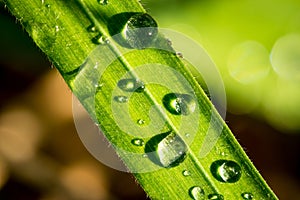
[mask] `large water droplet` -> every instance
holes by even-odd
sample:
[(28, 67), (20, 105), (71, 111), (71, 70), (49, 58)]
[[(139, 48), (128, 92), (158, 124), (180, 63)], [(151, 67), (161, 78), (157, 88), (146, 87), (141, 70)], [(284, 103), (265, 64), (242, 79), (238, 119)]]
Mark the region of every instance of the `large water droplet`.
[(118, 87), (123, 90), (129, 92), (143, 92), (145, 88), (145, 86), (143, 82), (139, 80), (133, 79), (123, 79), (118, 82)]
[(228, 160), (219, 160), (214, 162), (213, 162), (210, 169), (212, 174), (217, 180), (221, 182), (232, 183), (237, 182), (241, 177), (242, 173), (241, 168), (236, 162)]
[(157, 24), (153, 18), (149, 15), (145, 13), (138, 13), (129, 18), (129, 19), (125, 25), (123, 31), (123, 38), (124, 36), (126, 42), (133, 48), (142, 49), (147, 47), (150, 46), (158, 34)]
[(162, 101), (166, 109), (171, 113), (177, 115), (182, 115), (180, 114), (187, 115), (188, 115), (194, 112), (196, 107), (196, 103), (193, 97), (187, 94), (182, 94), (170, 93), (164, 96)]
[(169, 132), (161, 134), (155, 136), (148, 141), (146, 145), (145, 150), (149, 155), (149, 157), (153, 162), (166, 168), (168, 168), (176, 166), (183, 162), (186, 157), (187, 149), (187, 147), (183, 140), (176, 134), (173, 132)]
[(205, 195), (204, 191), (201, 187), (197, 186), (194, 186), (189, 189), (189, 194), (191, 197), (192, 198), (195, 200), (200, 200), (205, 199)]
[(240, 195), (244, 198), (243, 199), (249, 200), (253, 199), (253, 194), (248, 192), (245, 192)]
[(124, 96), (116, 96), (115, 95), (114, 100), (120, 103), (126, 103), (128, 101), (128, 97)]
[(219, 194), (209, 194), (208, 197), (209, 200), (224, 200), (224, 199), (223, 195)]
[(109, 2), (109, 0), (98, 0), (98, 3), (102, 5), (107, 5)]
[(134, 138), (136, 139), (132, 139), (131, 142), (133, 145), (138, 146), (143, 146), (144, 145), (144, 141), (142, 139)]

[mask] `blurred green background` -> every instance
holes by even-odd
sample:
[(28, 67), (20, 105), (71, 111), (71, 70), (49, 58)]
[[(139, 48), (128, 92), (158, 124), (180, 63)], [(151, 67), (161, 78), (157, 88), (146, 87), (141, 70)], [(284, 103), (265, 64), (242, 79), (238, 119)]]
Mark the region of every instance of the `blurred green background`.
[[(225, 86), (228, 104), (226, 121), (256, 166), (280, 199), (300, 199), (300, 66), (300, 0), (175, 0), (146, 0), (141, 2), (162, 28), (169, 28), (188, 35), (204, 47), (215, 62), (222, 75)], [(90, 155), (81, 143), (75, 129), (72, 114), (72, 98), (71, 93), (57, 72), (16, 21), (8, 12), (0, 0), (0, 86), (1, 90), (0, 107), (0, 199), (41, 199), (45, 200), (68, 199), (108, 200), (113, 199), (146, 199), (146, 195), (137, 185), (131, 175), (111, 169), (100, 163)]]

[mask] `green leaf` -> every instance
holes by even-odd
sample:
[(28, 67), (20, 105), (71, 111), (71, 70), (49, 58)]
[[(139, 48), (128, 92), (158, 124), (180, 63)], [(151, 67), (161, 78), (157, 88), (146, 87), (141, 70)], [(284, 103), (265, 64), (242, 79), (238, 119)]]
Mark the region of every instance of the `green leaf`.
[[(160, 33), (156, 36), (156, 29), (147, 27), (157, 25), (136, 0), (123, 1), (111, 0), (107, 2), (92, 0), (76, 0), (64, 1), (44, 0), (40, 1), (18, 0), (5, 0), (6, 5), (21, 23), (36, 43), (54, 64), (64, 78), (71, 89), (87, 110), (91, 116), (111, 143), (128, 168), (135, 176), (147, 193), (153, 199), (223, 199), (251, 199), (252, 194), (255, 199), (277, 199), (252, 164), (193, 76), (191, 72), (194, 68), (182, 60), (174, 51), (165, 37)], [(200, 154), (203, 149), (209, 148), (208, 155)], [(152, 48), (143, 48), (149, 44)], [(210, 151), (210, 145), (216, 142)], [(140, 27), (147, 29), (134, 29)], [(206, 138), (208, 132), (210, 137)]]

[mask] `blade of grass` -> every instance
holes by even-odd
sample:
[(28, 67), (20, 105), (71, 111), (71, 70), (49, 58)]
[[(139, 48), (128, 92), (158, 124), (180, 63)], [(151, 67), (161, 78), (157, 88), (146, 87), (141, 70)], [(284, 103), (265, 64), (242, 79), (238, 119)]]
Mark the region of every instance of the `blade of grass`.
[[(18, 0), (5, 0), (6, 5), (21, 23), (36, 43), (49, 58), (60, 72), (70, 87), (91, 115), (95, 121), (99, 121), (101, 129), (110, 142), (114, 145), (117, 152), (145, 190), (152, 199), (208, 199), (214, 194), (222, 194), (225, 199), (242, 199), (242, 193), (249, 192), (257, 199), (277, 199), (273, 193), (259, 174), (220, 117), (213, 118), (216, 120), (215, 129), (222, 128), (222, 133), (216, 145), (205, 158), (200, 158), (198, 154), (210, 124), (212, 115), (216, 112), (212, 105), (183, 63), (171, 52), (155, 49), (136, 50), (123, 54), (124, 48), (112, 41), (100, 47), (103, 51), (93, 51), (97, 47), (93, 42), (98, 35), (108, 39), (111, 34), (111, 29), (116, 29), (134, 13), (144, 13), (145, 11), (136, 0), (124, 1), (111, 0), (107, 5), (102, 5), (95, 0), (78, 0), (64, 1), (44, 0), (40, 1)], [(144, 93), (126, 93), (115, 89), (125, 73), (131, 71), (129, 78), (144, 80), (152, 80), (159, 82), (162, 77), (149, 79), (157, 76), (157, 68), (146, 65), (150, 63), (160, 63), (159, 67), (172, 66), (175, 71), (181, 73), (192, 87), (195, 93), (199, 107), (196, 115), (191, 115), (186, 126), (196, 133), (192, 142), (186, 137), (186, 132), (181, 130), (181, 121), (183, 117), (170, 114), (163, 108), (162, 97), (171, 92), (168, 88), (152, 84), (147, 84)], [(174, 138), (181, 145), (185, 145), (188, 153), (183, 161), (174, 167), (164, 167), (148, 154), (148, 158), (143, 156), (148, 147), (150, 151), (156, 151), (155, 144), (161, 140), (170, 136), (170, 131), (176, 133), (180, 139)], [(149, 125), (156, 122), (161, 125), (155, 135), (151, 129), (143, 129), (139, 137), (143, 139), (146, 144), (146, 148), (132, 145), (132, 140), (137, 138), (138, 134), (129, 134), (121, 128), (127, 126), (120, 121), (116, 122), (115, 110), (125, 121), (129, 117), (126, 109), (129, 109), (131, 119), (142, 119)], [(232, 183), (226, 183), (211, 174), (215, 166), (222, 160), (234, 160), (241, 168), (242, 176), (239, 181)], [(109, 64), (109, 69), (96, 73), (103, 74), (100, 80), (95, 83), (93, 76), (94, 69), (98, 61)], [(163, 77), (179, 91), (187, 91), (186, 86), (170, 77)], [(127, 104), (119, 104), (114, 101), (115, 95), (131, 95)], [(147, 113), (155, 104), (156, 116), (150, 118)], [(162, 46), (166, 46), (166, 40), (160, 35), (157, 43)], [(131, 73), (138, 70), (138, 66), (145, 66), (142, 73)], [(93, 32), (86, 31), (92, 25), (99, 31)], [(95, 84), (102, 84), (101, 88), (95, 87)], [(169, 153), (175, 153), (170, 149)], [(176, 73), (171, 72), (173, 74), (176, 78)]]

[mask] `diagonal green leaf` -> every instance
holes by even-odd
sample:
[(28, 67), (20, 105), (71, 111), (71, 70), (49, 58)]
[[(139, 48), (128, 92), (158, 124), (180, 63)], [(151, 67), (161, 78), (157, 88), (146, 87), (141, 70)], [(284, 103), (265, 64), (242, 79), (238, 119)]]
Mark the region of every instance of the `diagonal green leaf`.
[[(6, 5), (21, 23), (36, 43), (54, 64), (64, 78), (71, 89), (87, 110), (116, 150), (126, 165), (152, 199), (277, 199), (248, 158), (199, 85), (190, 71), (193, 67), (185, 63), (175, 54), (168, 41), (161, 33), (153, 43), (151, 48), (140, 48), (143, 42), (137, 42), (134, 37), (124, 38), (124, 32), (123, 28), (131, 17), (136, 16), (138, 22), (149, 15), (142, 15), (146, 12), (136, 0), (121, 1), (113, 0), (108, 1), (84, 0), (59, 1), (49, 0), (36, 1), (22, 0), (5, 0)], [(209, 139), (213, 140), (221, 134), (215, 145), (206, 156), (201, 156), (199, 152)], [(205, 139), (207, 133), (211, 130), (211, 138)]]

